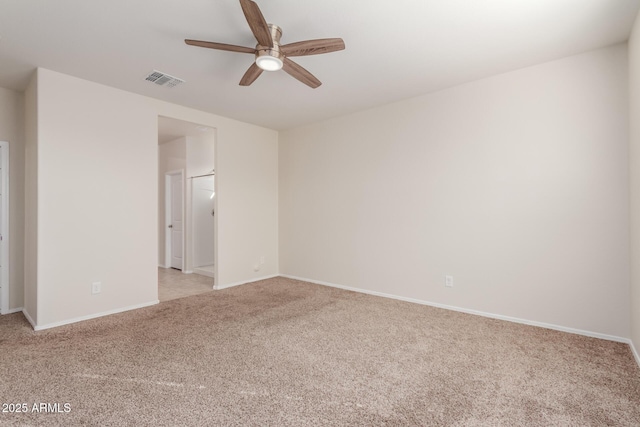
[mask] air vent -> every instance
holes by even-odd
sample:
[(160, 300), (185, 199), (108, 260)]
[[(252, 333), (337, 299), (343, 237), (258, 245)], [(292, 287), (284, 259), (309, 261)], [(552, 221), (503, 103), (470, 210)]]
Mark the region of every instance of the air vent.
[(159, 71), (155, 70), (145, 77), (145, 80), (156, 84), (161, 86), (170, 87), (168, 88), (174, 87), (184, 82), (184, 80), (175, 77)]

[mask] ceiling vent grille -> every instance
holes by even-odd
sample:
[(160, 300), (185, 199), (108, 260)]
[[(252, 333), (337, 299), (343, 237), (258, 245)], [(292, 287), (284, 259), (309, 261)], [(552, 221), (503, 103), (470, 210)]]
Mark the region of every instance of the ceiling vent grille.
[(167, 87), (169, 88), (174, 87), (184, 82), (184, 80), (175, 77), (165, 73), (155, 70), (145, 77), (145, 80), (154, 83), (158, 85)]

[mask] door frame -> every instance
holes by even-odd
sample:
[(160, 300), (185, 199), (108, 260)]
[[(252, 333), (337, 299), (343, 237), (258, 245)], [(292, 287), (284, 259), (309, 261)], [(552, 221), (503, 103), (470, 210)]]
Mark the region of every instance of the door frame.
[(172, 233), (168, 232), (171, 221), (171, 215), (172, 209), (171, 205), (172, 195), (172, 188), (171, 181), (174, 176), (180, 175), (183, 187), (181, 205), (183, 222), (182, 243), (182, 272), (185, 272), (185, 255), (186, 243), (185, 239), (186, 235), (185, 194), (185, 170), (183, 169), (165, 172), (165, 177), (165, 258), (165, 268), (171, 268), (172, 240)]
[(0, 290), (0, 314), (7, 314), (10, 312), (9, 305), (9, 252), (10, 248), (9, 243), (9, 156), (9, 143), (5, 141), (0, 141), (0, 149), (2, 153), (0, 165), (1, 169), (0, 202), (1, 206), (0, 237), (0, 265), (2, 265), (0, 280), (1, 287)]

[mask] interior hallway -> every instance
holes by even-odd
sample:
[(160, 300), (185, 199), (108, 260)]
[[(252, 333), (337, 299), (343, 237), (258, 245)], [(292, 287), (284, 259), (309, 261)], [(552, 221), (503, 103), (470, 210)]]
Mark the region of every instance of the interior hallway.
[(213, 291), (214, 279), (210, 277), (203, 276), (198, 274), (184, 274), (178, 270), (170, 268), (169, 269), (158, 267), (158, 293), (159, 301), (162, 302)]

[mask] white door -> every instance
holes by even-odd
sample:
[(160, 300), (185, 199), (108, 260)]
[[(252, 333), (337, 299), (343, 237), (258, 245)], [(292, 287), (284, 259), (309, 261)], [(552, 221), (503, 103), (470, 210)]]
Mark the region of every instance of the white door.
[(181, 175), (172, 175), (171, 180), (171, 221), (169, 227), (171, 234), (171, 267), (182, 270), (183, 268), (183, 184)]
[(191, 205), (192, 207), (192, 229), (191, 234), (193, 245), (193, 251), (192, 258), (194, 267), (212, 266), (214, 263), (214, 225), (215, 189), (213, 176), (205, 176), (201, 177), (193, 178), (192, 183)]

